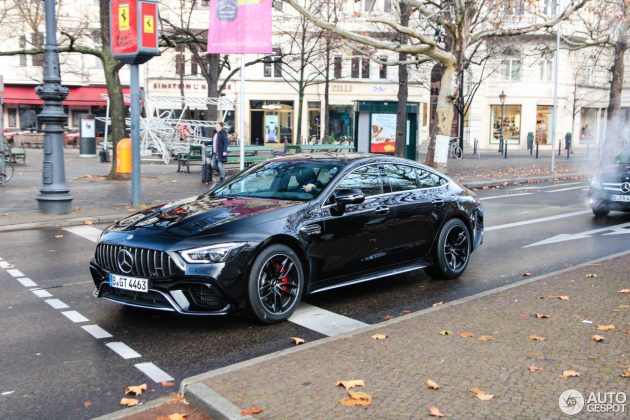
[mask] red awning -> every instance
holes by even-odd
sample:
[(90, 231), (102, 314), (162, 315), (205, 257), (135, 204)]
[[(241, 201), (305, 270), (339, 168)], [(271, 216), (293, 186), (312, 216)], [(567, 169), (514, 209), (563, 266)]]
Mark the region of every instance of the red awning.
[[(67, 106), (106, 106), (106, 100), (101, 96), (108, 93), (106, 87), (79, 86), (81, 87), (69, 87), (69, 93), (63, 104)], [(35, 86), (31, 85), (5, 85), (3, 103), (8, 104), (29, 104), (42, 105), (43, 101), (39, 98), (35, 92)], [(129, 87), (123, 87), (123, 94), (130, 94)]]

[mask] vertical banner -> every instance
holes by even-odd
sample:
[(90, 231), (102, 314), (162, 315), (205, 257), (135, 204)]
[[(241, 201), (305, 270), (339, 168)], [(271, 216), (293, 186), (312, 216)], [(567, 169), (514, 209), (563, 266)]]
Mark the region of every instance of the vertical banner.
[(371, 134), (370, 152), (375, 153), (395, 153), (396, 122), (397, 114), (372, 114), (371, 119), (372, 119)]
[(210, 12), (208, 42), (208, 53), (231, 54), (267, 54), (272, 52), (272, 0), (212, 0), (210, 6)]

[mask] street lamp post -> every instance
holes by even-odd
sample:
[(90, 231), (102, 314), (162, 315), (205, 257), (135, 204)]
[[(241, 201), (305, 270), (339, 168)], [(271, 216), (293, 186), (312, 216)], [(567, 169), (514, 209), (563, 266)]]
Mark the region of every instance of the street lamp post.
[(503, 90), (499, 96), (500, 101), (501, 105), (501, 115), (499, 133), (499, 148), (498, 152), (503, 154), (504, 146), (504, 138), (503, 134), (504, 118), (504, 106), (506, 98), (506, 96)]
[(68, 94), (68, 89), (61, 85), (58, 50), (56, 34), (55, 0), (45, 0), (45, 15), (46, 41), (44, 51), (45, 57), (43, 84), (34, 89), (38, 96), (43, 100), (44, 104), (42, 111), (38, 116), (39, 121), (43, 123), (44, 139), (44, 153), (42, 177), (43, 184), (37, 197), (39, 211), (46, 214), (64, 214), (70, 211), (73, 197), (69, 193), (69, 189), (65, 182), (63, 139), (64, 126), (67, 120), (67, 116), (63, 111), (62, 103)]

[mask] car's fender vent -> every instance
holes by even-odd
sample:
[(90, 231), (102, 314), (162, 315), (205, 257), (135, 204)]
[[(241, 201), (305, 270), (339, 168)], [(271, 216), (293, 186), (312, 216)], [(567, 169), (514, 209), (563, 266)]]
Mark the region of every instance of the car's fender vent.
[(138, 248), (133, 248), (117, 245), (103, 244), (99, 244), (96, 249), (95, 258), (98, 265), (107, 271), (117, 274), (136, 277), (157, 279), (170, 277), (174, 274), (176, 267), (170, 256), (164, 252), (160, 251)]
[(223, 309), (226, 305), (221, 297), (215, 289), (209, 287), (203, 286), (197, 287), (191, 287), (187, 290), (191, 300), (192, 300), (195, 305), (206, 310), (219, 310)]

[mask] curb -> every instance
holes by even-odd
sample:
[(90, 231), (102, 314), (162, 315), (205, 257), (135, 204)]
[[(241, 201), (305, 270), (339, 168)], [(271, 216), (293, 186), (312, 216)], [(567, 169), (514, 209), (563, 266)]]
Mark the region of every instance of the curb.
[(586, 176), (590, 176), (590, 174), (570, 173), (565, 174), (536, 176), (526, 178), (515, 178), (499, 180), (483, 181), (469, 181), (459, 182), (460, 184), (469, 189), (477, 189), (485, 187), (489, 187), (513, 185), (536, 183), (554, 180), (560, 180), (570, 178), (580, 179)]
[(135, 407), (126, 408), (94, 418), (92, 420), (117, 420), (124, 419), (132, 415), (139, 414), (157, 407), (167, 403), (171, 399), (167, 397), (163, 397), (157, 399), (148, 401), (141, 404)]
[(362, 328), (340, 335), (322, 339), (296, 347), (289, 348), (221, 368), (185, 379), (180, 383), (180, 392), (189, 401), (194, 402), (197, 407), (210, 415), (223, 419), (243, 419), (239, 411), (234, 411), (234, 404), (202, 382), (208, 379), (290, 354), (302, 351), (356, 335), (380, 329), (391, 325), (420, 317), (430, 313), (466, 303), (507, 290), (523, 286), (605, 261), (625, 256), (630, 254), (630, 250), (628, 250), (586, 262), (549, 273), (523, 280), (469, 296), (434, 307), (428, 308), (390, 320)]

